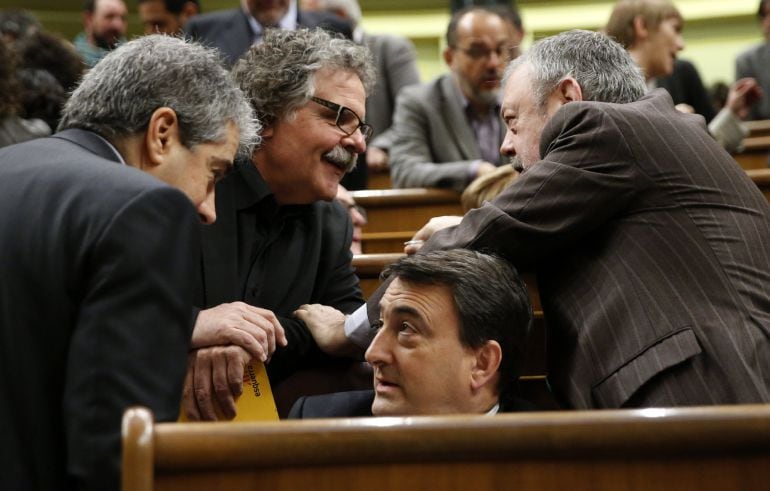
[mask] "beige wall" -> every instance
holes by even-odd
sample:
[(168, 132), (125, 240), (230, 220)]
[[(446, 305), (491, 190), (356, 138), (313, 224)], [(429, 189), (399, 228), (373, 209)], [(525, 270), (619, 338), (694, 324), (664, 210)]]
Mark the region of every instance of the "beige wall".
[[(674, 0), (686, 19), (685, 37), (687, 47), (681, 56), (695, 62), (706, 84), (719, 80), (731, 82), (734, 75), (733, 61), (736, 54), (753, 44), (762, 41), (755, 13), (759, 0)], [(448, 0), (361, 0), (365, 29), (373, 33), (397, 33), (411, 38), (417, 49), (422, 78), (426, 80), (446, 71), (440, 55), (443, 45), (443, 36), (449, 17)], [(599, 29), (606, 22), (614, 0), (518, 0), (528, 33), (525, 46), (540, 37), (573, 28)], [(14, 6), (32, 9), (48, 29), (60, 32), (71, 39), (80, 29), (80, 10), (83, 0), (0, 0), (0, 8)], [(237, 6), (240, 0), (201, 0), (205, 12)], [(131, 34), (139, 33), (140, 25), (137, 17), (135, 0), (127, 0), (131, 16), (129, 22)]]

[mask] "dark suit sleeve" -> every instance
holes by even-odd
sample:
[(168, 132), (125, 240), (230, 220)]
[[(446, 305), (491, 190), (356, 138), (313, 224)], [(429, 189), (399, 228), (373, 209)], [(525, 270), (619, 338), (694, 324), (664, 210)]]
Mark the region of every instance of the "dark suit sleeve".
[(178, 191), (165, 187), (144, 192), (127, 203), (113, 218), (89, 254), (87, 283), (69, 349), (63, 409), (69, 460), (68, 470), (84, 489), (119, 489), (120, 428), (123, 411), (131, 405), (148, 406), (158, 422), (177, 419), (191, 328), (192, 285), (199, 240), (199, 222), (189, 199)]
[(466, 214), (459, 226), (440, 231), (426, 244), (427, 250), (463, 247), (477, 250), (490, 249), (504, 255), (520, 268), (529, 269), (541, 258), (550, 256), (558, 249), (565, 248), (591, 232), (625, 208), (640, 191), (652, 183), (633, 164), (633, 158), (620, 130), (605, 112), (572, 103), (562, 108), (545, 128), (541, 142), (540, 153), (545, 156), (492, 202)]
[[(422, 247), (421, 252), (443, 249), (463, 248), (491, 251), (506, 257), (520, 270), (531, 270), (540, 258), (546, 258), (560, 248), (567, 248), (586, 234), (590, 233), (625, 207), (650, 182), (634, 165), (621, 131), (604, 112), (571, 102), (557, 112), (544, 130), (540, 150), (544, 158), (521, 176), (492, 202), (468, 212), (458, 226), (439, 231)], [(384, 282), (368, 300), (367, 309), (370, 322), (375, 322), (379, 316), (379, 302), (389, 282)]]

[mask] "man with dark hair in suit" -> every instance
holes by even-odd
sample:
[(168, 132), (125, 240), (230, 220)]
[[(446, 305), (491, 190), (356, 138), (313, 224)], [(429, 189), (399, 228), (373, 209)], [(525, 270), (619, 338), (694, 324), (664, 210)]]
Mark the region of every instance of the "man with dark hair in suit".
[(181, 33), (188, 20), (194, 16), (200, 14), (200, 6), (198, 0), (138, 0), (138, 13), (144, 27), (144, 34), (153, 34), (158, 33), (172, 35), (177, 35)]
[(350, 25), (333, 15), (322, 12), (309, 12), (298, 9), (296, 0), (241, 0), (240, 8), (209, 13), (192, 18), (185, 27), (186, 34), (205, 44), (219, 49), (228, 65), (232, 65), (247, 51), (250, 46), (261, 39), (265, 30), (269, 28), (278, 28), (286, 30), (320, 27), (350, 38), (351, 34)]
[(239, 333), (200, 329), (190, 339), (194, 273), (199, 250), (200, 221), (214, 222), (214, 182), (230, 170), (238, 147), (248, 154), (257, 140), (252, 107), (221, 65), (217, 52), (167, 36), (147, 36), (118, 47), (87, 73), (64, 107), (58, 134), (1, 149), (0, 160), (0, 236), (0, 431), (4, 448), (0, 455), (0, 489), (7, 490), (119, 489), (120, 428), (123, 411), (134, 404), (150, 407), (158, 421), (172, 421), (178, 417), (188, 348), (236, 340), (258, 355), (255, 338), (250, 346)]
[(735, 60), (736, 79), (748, 77), (756, 79), (763, 92), (763, 96), (758, 103), (751, 108), (747, 120), (770, 119), (770, 0), (760, 0), (757, 12), (765, 42), (755, 46), (741, 53)]
[[(463, 249), (408, 256), (386, 268), (382, 277), (392, 279), (380, 302), (380, 318), (376, 325), (378, 331), (366, 353), (366, 360), (373, 366), (374, 390), (332, 394), (299, 399), (289, 417), (323, 417), (449, 414), (492, 414), (526, 408), (516, 397), (518, 376), (521, 370), (527, 338), (532, 322), (532, 311), (527, 290), (514, 268), (506, 261), (494, 256)], [(318, 306), (301, 306), (296, 315), (301, 319)]]
[(442, 55), (451, 72), (426, 84), (408, 87), (402, 90), (397, 100), (392, 129), (393, 133), (390, 155), (391, 175), (395, 187), (444, 187), (461, 191), (475, 178), (490, 172), (505, 162), (498, 151), (505, 131), (499, 117), (499, 102), (500, 83), (505, 65), (518, 51), (524, 33), (499, 12), (478, 7), (472, 7), (457, 12), (451, 18), (446, 35), (447, 45)]
[[(647, 94), (643, 76), (627, 51), (604, 35), (585, 31), (570, 31), (540, 41), (506, 69), (502, 115), (508, 130), (502, 148), (522, 174), (496, 198), (462, 217), (434, 219), (414, 237), (427, 241), (421, 251), (462, 247), (497, 251), (520, 269), (536, 271), (546, 321), (549, 384), (560, 403), (573, 408), (603, 408), (770, 402), (770, 231), (770, 205), (741, 168), (708, 134), (702, 117), (677, 112), (667, 91), (659, 89)], [(305, 320), (321, 346), (330, 351), (354, 343), (364, 346), (371, 335), (364, 308), (345, 319), (341, 315), (331, 324)], [(369, 299), (371, 308), (382, 294), (381, 290)]]

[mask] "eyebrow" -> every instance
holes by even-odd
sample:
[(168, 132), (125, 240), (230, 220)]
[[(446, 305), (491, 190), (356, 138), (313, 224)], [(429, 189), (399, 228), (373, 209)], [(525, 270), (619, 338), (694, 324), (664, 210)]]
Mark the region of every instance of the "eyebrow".
[(419, 324), (421, 329), (424, 329), (430, 331), (432, 330), (429, 324), (420, 311), (413, 307), (409, 306), (397, 306), (392, 309), (391, 315), (397, 315), (408, 316), (414, 318)]
[(234, 162), (231, 160), (221, 158), (219, 157), (213, 156), (209, 158), (208, 164), (212, 171), (217, 172), (221, 170), (214, 168), (222, 166), (223, 168), (217, 177), (218, 179), (224, 177), (234, 170)]

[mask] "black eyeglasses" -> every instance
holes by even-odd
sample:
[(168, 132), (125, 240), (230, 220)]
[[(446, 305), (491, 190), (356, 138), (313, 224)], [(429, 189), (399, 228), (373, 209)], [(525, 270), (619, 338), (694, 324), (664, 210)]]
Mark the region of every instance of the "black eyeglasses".
[(500, 60), (509, 60), (515, 57), (516, 49), (506, 45), (502, 45), (498, 46), (494, 49), (490, 49), (486, 46), (472, 45), (468, 48), (453, 47), (455, 49), (462, 52), (469, 57), (475, 60), (484, 59), (489, 59), (494, 52)]
[(310, 97), (311, 101), (337, 112), (336, 113), (335, 125), (348, 136), (352, 135), (359, 128), (366, 142), (371, 138), (373, 132), (373, 128), (359, 118), (355, 112), (348, 108), (324, 99), (316, 97)]

